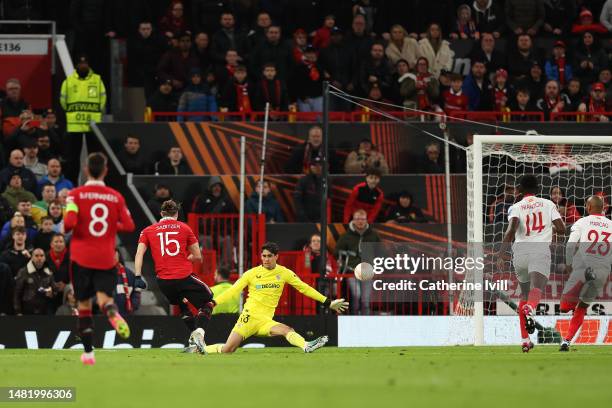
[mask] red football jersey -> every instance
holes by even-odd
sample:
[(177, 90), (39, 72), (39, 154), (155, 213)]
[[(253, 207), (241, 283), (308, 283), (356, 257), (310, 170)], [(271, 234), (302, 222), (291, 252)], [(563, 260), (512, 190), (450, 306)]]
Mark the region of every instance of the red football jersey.
[(445, 90), (442, 95), (444, 109), (447, 114), (450, 114), (454, 111), (468, 111), (469, 100), (467, 96), (461, 91), (459, 93), (455, 93), (451, 90)]
[(191, 228), (186, 224), (172, 218), (167, 217), (162, 219), (157, 223), (146, 228), (140, 233), (139, 243), (145, 244), (151, 251), (154, 262), (157, 275), (160, 279), (182, 279), (192, 274), (193, 268), (193, 263), (187, 258), (190, 254), (189, 247), (198, 242)]
[(129, 211), (121, 194), (115, 190), (107, 186), (101, 181), (88, 181), (85, 185), (74, 189), (69, 192), (67, 199), (67, 210), (64, 224), (66, 231), (74, 230), (70, 244), (70, 252), (71, 260), (84, 267), (95, 269), (110, 269), (115, 265), (114, 258), (117, 232), (129, 232), (134, 230), (135, 226)]

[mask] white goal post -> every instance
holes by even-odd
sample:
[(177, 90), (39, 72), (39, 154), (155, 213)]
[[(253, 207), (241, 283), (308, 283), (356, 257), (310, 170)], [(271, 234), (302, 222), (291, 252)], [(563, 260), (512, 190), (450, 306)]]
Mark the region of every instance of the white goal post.
[[(468, 243), (486, 243), (493, 244), (501, 240), (501, 231), (506, 227), (505, 212), (499, 215), (495, 205), (498, 201), (491, 205), (491, 200), (500, 196), (499, 190), (504, 198), (505, 190), (519, 179), (522, 174), (531, 173), (540, 176), (542, 193), (545, 197), (554, 189), (569, 191), (565, 203), (572, 203), (578, 213), (589, 195), (602, 192), (608, 201), (612, 194), (612, 136), (593, 136), (587, 135), (565, 136), (543, 136), (531, 131), (524, 135), (474, 135), (473, 145), (467, 148), (467, 175)], [(498, 315), (500, 306), (496, 307), (482, 298), (478, 298), (471, 294), (459, 293), (459, 315), (472, 316), (474, 331), (474, 345), (486, 345), (485, 332), (485, 320), (492, 315)], [(483, 275), (471, 277), (477, 282), (482, 282)], [(498, 207), (503, 208), (506, 202), (501, 202)], [(567, 278), (560, 273), (560, 281)]]

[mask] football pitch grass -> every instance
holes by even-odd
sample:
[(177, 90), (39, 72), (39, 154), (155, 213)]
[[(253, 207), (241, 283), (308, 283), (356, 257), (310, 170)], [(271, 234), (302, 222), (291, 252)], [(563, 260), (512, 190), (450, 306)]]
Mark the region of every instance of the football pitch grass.
[(176, 350), (160, 349), (96, 350), (96, 366), (82, 366), (79, 360), (80, 350), (0, 350), (0, 386), (23, 387), (76, 387), (76, 402), (46, 404), (42, 403), (23, 403), (15, 404), (0, 402), (0, 406), (103, 407), (164, 407), (168, 408), (277, 407), (289, 408), (302, 407), (453, 407), (609, 407), (612, 402), (612, 347), (578, 346), (570, 353), (560, 353), (556, 346), (538, 346), (528, 354), (523, 354), (519, 347), (468, 347), (324, 348), (307, 355), (293, 348), (240, 349), (234, 355), (208, 355), (182, 354)]

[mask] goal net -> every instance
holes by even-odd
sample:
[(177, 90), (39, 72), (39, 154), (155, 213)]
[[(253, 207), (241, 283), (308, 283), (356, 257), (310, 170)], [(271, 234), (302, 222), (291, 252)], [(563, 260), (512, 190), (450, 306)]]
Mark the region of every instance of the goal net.
[[(517, 342), (520, 337), (516, 307), (520, 299), (520, 288), (510, 261), (505, 262), (503, 268), (499, 268), (495, 257), (508, 223), (507, 213), (510, 206), (519, 200), (517, 187), (520, 177), (526, 173), (538, 176), (540, 188), (539, 196), (551, 199), (557, 206), (567, 226), (566, 234), (552, 237), (550, 277), (537, 311), (538, 329), (531, 340), (541, 342), (558, 342), (568, 329), (571, 313), (566, 315), (560, 312), (560, 298), (569, 277), (565, 269), (565, 244), (571, 225), (585, 214), (585, 200), (592, 195), (600, 195), (605, 201), (605, 214), (609, 215), (609, 205), (612, 192), (612, 137), (568, 136), (543, 136), (526, 134), (519, 136), (506, 135), (475, 136), (474, 143), (467, 151), (468, 175), (468, 242), (473, 245), (472, 250), (484, 256), (486, 268), (465, 278), (478, 281), (507, 281), (507, 287), (502, 290), (464, 291), (457, 293), (454, 311), (456, 315), (470, 317), (474, 325), (474, 344), (487, 344)], [(574, 341), (588, 343), (598, 341), (607, 334), (609, 322), (588, 317)], [(612, 295), (608, 281), (605, 289), (589, 307), (587, 315), (607, 316), (612, 308)]]

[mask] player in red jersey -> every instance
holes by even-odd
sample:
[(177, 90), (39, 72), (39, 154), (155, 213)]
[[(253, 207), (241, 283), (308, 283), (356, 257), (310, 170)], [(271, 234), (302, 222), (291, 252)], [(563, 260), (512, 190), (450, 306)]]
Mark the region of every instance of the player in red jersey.
[(193, 269), (192, 262), (201, 260), (201, 254), (198, 242), (191, 228), (186, 224), (177, 220), (179, 210), (177, 204), (172, 200), (167, 200), (161, 205), (161, 221), (146, 228), (141, 232), (135, 258), (135, 273), (137, 277), (141, 276), (144, 255), (149, 247), (155, 264), (158, 286), (171, 304), (178, 305), (181, 311), (183, 320), (191, 332), (189, 344), (185, 351), (190, 352), (197, 351), (204, 354), (206, 345), (204, 341), (205, 329), (212, 313), (213, 304), (212, 302), (213, 294), (209, 287), (192, 273)]
[[(122, 338), (128, 338), (130, 333), (129, 327), (118, 311), (112, 297), (117, 277), (114, 259), (117, 232), (129, 232), (134, 230), (135, 226), (121, 193), (105, 185), (103, 180), (108, 171), (106, 157), (101, 153), (91, 153), (88, 158), (85, 170), (88, 179), (84, 186), (73, 189), (68, 195), (64, 227), (66, 232), (73, 231), (71, 242), (71, 278), (78, 303), (78, 333), (82, 340), (85, 352), (81, 355), (81, 361), (87, 365), (93, 365), (95, 361), (92, 344), (93, 334), (92, 299), (95, 295), (99, 308), (105, 313), (113, 327)], [(141, 279), (135, 283), (136, 287), (147, 287)]]

